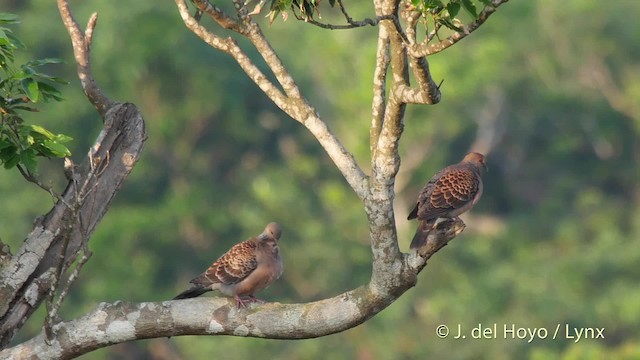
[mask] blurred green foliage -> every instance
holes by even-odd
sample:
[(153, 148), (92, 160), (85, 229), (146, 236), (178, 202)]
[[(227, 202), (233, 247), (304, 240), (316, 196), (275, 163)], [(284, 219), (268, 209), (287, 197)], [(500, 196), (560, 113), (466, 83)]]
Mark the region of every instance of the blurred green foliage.
[[(640, 187), (640, 111), (637, 100), (640, 93), (640, 8), (635, 1), (568, 0), (563, 1), (512, 1), (498, 10), (478, 31), (446, 51), (429, 58), (434, 78), (443, 80), (443, 101), (437, 106), (408, 106), (401, 148), (402, 167), (396, 183), (396, 217), (403, 250), (407, 247), (416, 225), (403, 220), (423, 183), (440, 167), (458, 161), (469, 148), (489, 150), (484, 198), (466, 218), (468, 227), (464, 233), (430, 260), (417, 286), (383, 312), (357, 328), (320, 339), (280, 341), (226, 337), (184, 337), (152, 340), (120, 345), (87, 354), (84, 359), (139, 359), (196, 358), (244, 359), (256, 354), (275, 359), (402, 359), (435, 358), (460, 359), (636, 359), (640, 357)], [(370, 275), (370, 252), (363, 206), (306, 129), (285, 116), (252, 84), (230, 58), (207, 47), (185, 29), (172, 2), (137, 1), (118, 5), (106, 0), (73, 3), (78, 20), (83, 23), (94, 10), (100, 14), (92, 52), (96, 80), (111, 97), (135, 103), (145, 116), (149, 137), (141, 159), (91, 240), (92, 257), (64, 308), (65, 319), (78, 316), (105, 300), (156, 301), (170, 299), (232, 244), (259, 232), (268, 221), (278, 221), (283, 225), (282, 250), (286, 273), (261, 296), (278, 302), (304, 302), (331, 296), (367, 282)], [(314, 105), (363, 166), (368, 169), (371, 84), (377, 29), (372, 27), (340, 32), (325, 30), (292, 20), (265, 25), (263, 29)], [(63, 58), (67, 66), (55, 68), (61, 78), (75, 79), (75, 68), (68, 38), (51, 1), (36, 0), (29, 2), (9, 1), (4, 10), (20, 14), (24, 24), (14, 31), (29, 47), (25, 58)], [(12, 172), (0, 171), (0, 188), (5, 206), (0, 211), (0, 238), (15, 250), (30, 229), (33, 218), (51, 208), (51, 198)], [(79, 162), (102, 124), (75, 80), (64, 92), (65, 102), (42, 105), (43, 125), (74, 137), (68, 146)], [(605, 328), (605, 339), (575, 341), (568, 339), (452, 339), (458, 324), (464, 329), (495, 324), (547, 329), (551, 335), (557, 325)], [(60, 160), (40, 164), (41, 176), (60, 190), (64, 184)], [(346, 4), (353, 18), (371, 17), (370, 4)], [(43, 320), (34, 316), (16, 342), (38, 333)], [(435, 328), (444, 323), (453, 330), (448, 339), (437, 338)], [(341, 17), (322, 13), (326, 21)]]

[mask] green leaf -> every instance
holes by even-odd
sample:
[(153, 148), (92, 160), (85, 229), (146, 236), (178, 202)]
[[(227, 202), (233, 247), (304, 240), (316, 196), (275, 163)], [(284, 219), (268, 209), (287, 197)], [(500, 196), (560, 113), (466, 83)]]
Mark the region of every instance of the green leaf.
[(0, 149), (0, 160), (4, 162), (6, 162), (6, 161), (17, 153), (17, 149), (14, 144), (8, 142), (8, 146), (4, 147), (5, 148)]
[(446, 5), (446, 8), (449, 13), (449, 15), (451, 18), (455, 18), (457, 15), (459, 11), (461, 6), (460, 3), (452, 1)]
[(428, 9), (433, 9), (435, 8), (444, 7), (444, 5), (441, 0), (426, 0), (425, 3), (425, 7)]
[(462, 4), (465, 10), (475, 19), (478, 17), (477, 10), (475, 6), (471, 0), (462, 0)]
[(31, 133), (32, 132), (42, 135), (47, 139), (52, 140), (57, 136), (51, 132), (43, 127), (38, 125), (25, 125), (24, 127), (29, 129)]
[(14, 47), (17, 49), (25, 49), (26, 47), (13, 33), (9, 32), (6, 34), (10, 41), (13, 47)]
[(60, 101), (63, 99), (59, 90), (55, 87), (46, 83), (42, 82), (38, 82), (38, 87), (42, 96), (41, 97), (42, 100), (46, 102), (47, 101), (51, 99), (58, 100), (56, 101)]
[(10, 45), (10, 41), (8, 36), (6, 32), (9, 29), (1, 28), (0, 29), (0, 45)]
[(22, 80), (30, 77), (30, 74), (25, 73), (23, 70), (21, 70), (16, 72), (11, 76), (12, 81), (13, 80)]
[(20, 154), (20, 161), (30, 173), (36, 173), (37, 171), (37, 162), (35, 158), (36, 156), (36, 152), (32, 149), (26, 149), (28, 150), (24, 151)]
[(15, 167), (20, 161), (20, 156), (16, 153), (6, 160), (2, 159), (4, 160), (4, 164), (3, 165), (5, 169), (9, 169)]
[(32, 112), (39, 112), (39, 110), (35, 108), (27, 106), (21, 105), (18, 105), (10, 107), (15, 110), (20, 110)]
[(37, 71), (30, 66), (26, 64), (23, 64), (21, 67), (23, 75), (22, 74), (22, 78), (26, 78), (32, 76), (33, 74), (37, 74)]
[(57, 82), (57, 83), (66, 85), (70, 83), (64, 79), (60, 78), (61, 77), (48, 76), (47, 78), (52, 81)]
[(7, 141), (0, 139), (0, 151), (11, 146), (13, 146), (13, 144)]
[(31, 100), (31, 101), (36, 102), (38, 101), (40, 97), (40, 93), (38, 87), (38, 82), (32, 78), (26, 78), (21, 81), (22, 88), (24, 92)]
[(455, 25), (449, 18), (443, 18), (445, 17), (438, 19), (438, 22), (448, 28), (462, 33), (463, 29)]
[(62, 144), (56, 142), (54, 141), (46, 140), (42, 142), (42, 146), (50, 151), (54, 156), (59, 157), (71, 156), (71, 152), (70, 151), (67, 147)]
[(73, 140), (73, 138), (67, 135), (63, 134), (57, 134), (55, 137), (54, 141), (55, 141), (58, 143), (65, 143), (69, 142)]
[(8, 24), (12, 24), (19, 23), (19, 18), (16, 14), (6, 13), (0, 13), (0, 23)]
[(25, 65), (30, 66), (41, 66), (47, 64), (53, 64), (62, 63), (63, 61), (62, 59), (56, 58), (43, 58), (45, 59), (32, 60), (26, 63)]

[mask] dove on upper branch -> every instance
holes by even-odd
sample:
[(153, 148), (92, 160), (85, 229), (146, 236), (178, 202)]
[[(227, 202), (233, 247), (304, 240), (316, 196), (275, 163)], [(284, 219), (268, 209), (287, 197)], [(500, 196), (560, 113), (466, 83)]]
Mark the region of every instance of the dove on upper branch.
[(486, 168), (484, 155), (476, 152), (471, 152), (466, 155), (461, 162), (447, 167), (436, 173), (428, 182), (420, 192), (415, 206), (408, 216), (408, 220), (418, 218), (419, 224), (410, 246), (411, 249), (418, 249), (425, 244), (427, 236), (434, 226), (438, 218), (456, 218), (461, 214), (471, 209), (479, 200), (483, 191), (482, 170)]

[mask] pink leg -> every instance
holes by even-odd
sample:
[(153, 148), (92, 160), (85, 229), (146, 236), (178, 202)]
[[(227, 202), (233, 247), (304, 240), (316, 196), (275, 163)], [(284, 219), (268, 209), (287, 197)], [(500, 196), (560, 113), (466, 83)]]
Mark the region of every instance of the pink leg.
[(244, 298), (237, 295), (234, 297), (236, 301), (236, 306), (239, 308), (246, 308), (247, 304), (254, 303), (265, 303), (265, 301), (257, 298), (256, 297), (252, 295), (248, 295)]
[(264, 304), (265, 302), (264, 300), (256, 298), (256, 297), (252, 295), (248, 295), (248, 297), (253, 301), (251, 302), (261, 303), (259, 304)]

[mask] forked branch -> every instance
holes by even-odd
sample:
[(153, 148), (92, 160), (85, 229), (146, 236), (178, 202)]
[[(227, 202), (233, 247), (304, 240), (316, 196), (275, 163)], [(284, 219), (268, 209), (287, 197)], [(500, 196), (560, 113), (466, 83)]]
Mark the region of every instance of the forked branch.
[[(302, 95), (297, 85), (261, 31), (259, 27), (247, 13), (246, 9), (241, 7), (237, 9), (238, 17), (236, 32), (250, 40), (266, 62), (270, 70), (276, 78), (279, 86), (273, 83), (254, 63), (240, 47), (234, 39), (220, 37), (197, 22), (191, 15), (184, 0), (175, 0), (180, 14), (187, 28), (211, 46), (232, 56), (251, 80), (281, 109), (291, 117), (305, 126), (317, 139), (359, 197), (363, 199), (367, 196), (366, 181), (366, 176), (352, 155), (329, 129), (327, 125)], [(198, 8), (205, 12), (209, 13), (206, 1), (195, 0)], [(222, 14), (219, 9), (215, 12), (217, 18), (232, 19), (227, 15)], [(216, 22), (223, 27), (227, 23)], [(233, 4), (239, 4), (244, 2), (238, 1)]]
[(113, 106), (113, 102), (106, 96), (98, 86), (92, 75), (90, 67), (90, 51), (94, 32), (98, 17), (97, 13), (93, 13), (88, 22), (84, 35), (78, 23), (73, 17), (67, 0), (58, 0), (58, 8), (64, 24), (70, 36), (74, 54), (77, 65), (77, 70), (83, 90), (88, 99), (96, 108), (104, 119), (107, 110)]

